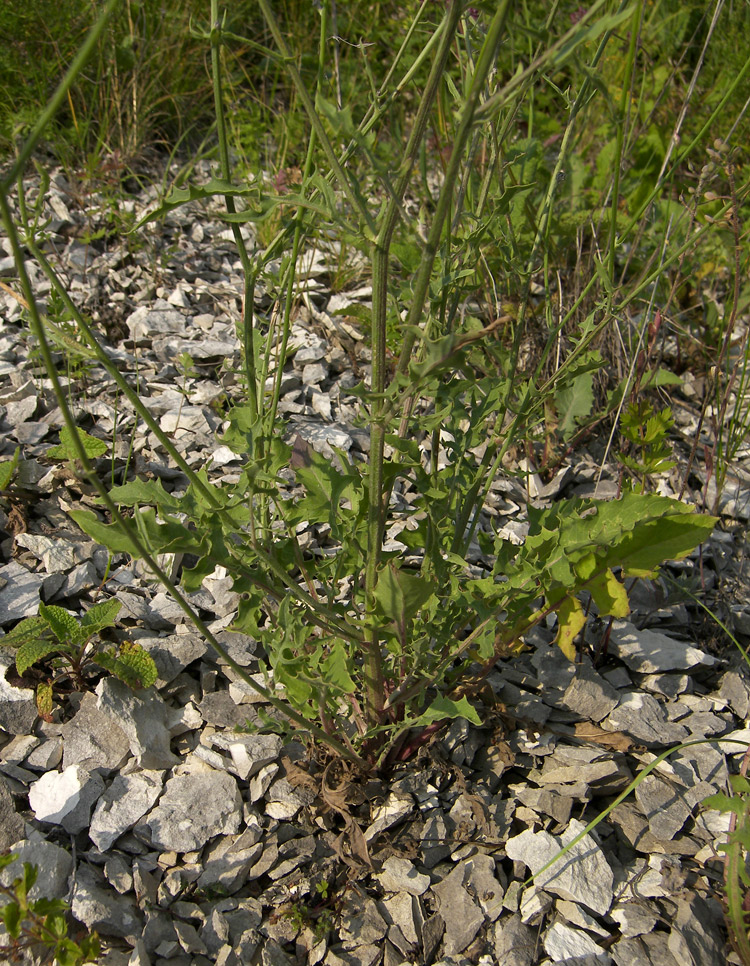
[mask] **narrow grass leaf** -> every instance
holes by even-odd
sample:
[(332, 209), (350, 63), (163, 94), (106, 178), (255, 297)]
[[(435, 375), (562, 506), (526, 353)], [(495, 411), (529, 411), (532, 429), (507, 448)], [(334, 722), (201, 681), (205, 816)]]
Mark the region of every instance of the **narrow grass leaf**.
[(11, 460), (0, 461), (0, 491), (4, 491), (8, 489), (13, 476), (18, 465), (20, 454), (20, 448), (17, 447)]

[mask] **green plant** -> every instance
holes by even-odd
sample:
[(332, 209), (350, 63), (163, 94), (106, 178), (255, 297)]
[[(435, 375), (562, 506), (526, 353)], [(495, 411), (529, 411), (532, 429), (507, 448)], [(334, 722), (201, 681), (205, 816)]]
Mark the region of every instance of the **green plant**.
[(52, 674), (36, 686), (36, 698), (39, 714), (46, 720), (51, 720), (54, 692), (70, 681), (76, 690), (87, 690), (89, 677), (93, 669), (103, 669), (133, 688), (150, 687), (159, 675), (152, 658), (138, 644), (125, 640), (116, 647), (107, 647), (103, 641), (92, 644), (92, 640), (107, 628), (114, 626), (121, 605), (116, 599), (110, 599), (94, 605), (84, 614), (80, 621), (70, 612), (59, 606), (40, 604), (39, 616), (24, 619), (0, 639), (0, 646), (16, 648), (15, 661), (17, 673), (22, 676), (35, 665), (45, 662), (49, 664)]
[[(80, 966), (85, 963), (96, 963), (101, 951), (98, 936), (93, 932), (76, 941), (68, 937), (69, 928), (66, 916), (69, 906), (64, 900), (47, 898), (29, 899), (29, 893), (38, 878), (38, 868), (25, 861), (22, 873), (8, 886), (0, 884), (0, 894), (8, 900), (0, 910), (0, 914), (9, 943), (0, 946), (0, 952), (8, 957), (10, 963), (22, 962), (25, 949), (38, 953), (40, 945), (44, 950), (43, 962), (54, 962), (61, 966)], [(15, 853), (0, 854), (0, 871), (18, 859)]]
[(74, 433), (81, 442), (87, 458), (92, 459), (102, 456), (107, 452), (108, 446), (103, 440), (94, 437), (77, 427), (73, 434), (66, 425), (60, 429), (60, 443), (49, 448), (45, 455), (50, 459), (67, 461), (69, 468), (73, 469), (79, 456), (74, 443)]
[(0, 461), (0, 495), (9, 490), (18, 466), (20, 455), (20, 447), (17, 447), (12, 458), (9, 460)]
[[(618, 282), (619, 259), (637, 235), (644, 210), (651, 212), (667, 177), (649, 168), (643, 191), (618, 180), (600, 188), (612, 200), (599, 211), (605, 244), (584, 285), (564, 310), (547, 297), (540, 320), (533, 317), (531, 282), (539, 276), (551, 292), (551, 258), (572, 232), (554, 217), (561, 176), (573, 153), (575, 127), (594, 99), (601, 60), (620, 30), (628, 32), (628, 68), (634, 71), (642, 2), (610, 9), (600, 0), (568, 29), (555, 33), (551, 16), (513, 73), (494, 70), (511, 21), (508, 1), (474, 19), (459, 2), (448, 3), (438, 23), (429, 4), (420, 5), (380, 84), (368, 77), (369, 103), (358, 112), (337, 105), (328, 68), (331, 4), (322, 3), (316, 60), (300, 68), (268, 1), (258, 0), (272, 47), (263, 51), (286, 75), (310, 128), (298, 185), (282, 192), (264, 180), (233, 182), (225, 124), (224, 46), (232, 41), (212, 0), (210, 26), (202, 35), (211, 47), (219, 154), (217, 175), (205, 185), (188, 182), (173, 189), (142, 224), (197, 200), (223, 199), (245, 274), (244, 311), (241, 326), (246, 396), (229, 413), (224, 442), (244, 459), (240, 481), (217, 484), (187, 463), (101, 348), (44, 255), (23, 203), (22, 167), (76, 73), (76, 63), (0, 186), (0, 210), (15, 254), (31, 320), (77, 456), (100, 496), (102, 512), (73, 511), (75, 522), (108, 549), (143, 558), (219, 654), (225, 652), (185, 598), (219, 565), (226, 568), (242, 598), (235, 629), (251, 634), (263, 645), (267, 687), (230, 665), (292, 723), (368, 769), (409, 755), (451, 717), (480, 721), (471, 699), (497, 659), (523, 648), (523, 634), (556, 615), (559, 647), (571, 658), (585, 618), (581, 598), (589, 594), (602, 615), (624, 616), (629, 608), (623, 577), (649, 575), (664, 560), (683, 557), (707, 536), (716, 521), (667, 498), (631, 493), (610, 504), (576, 500), (530, 512), (529, 537), (518, 549), (479, 524), (486, 495), (514, 447), (544, 438), (546, 413), (564, 413), (564, 434), (574, 432), (591, 401), (589, 374), (603, 363), (597, 346), (680, 260), (685, 248), (663, 246), (633, 279)], [(368, 257), (372, 279), (372, 380), (356, 389), (370, 437), (369, 464), (357, 463), (341, 451), (329, 460), (298, 438), (290, 447), (281, 436), (277, 416), (303, 244), (335, 239)], [(160, 481), (138, 480), (108, 488), (95, 474), (64, 397), (23, 265), (23, 242), (71, 312), (91, 350), (188, 479), (184, 494), (170, 493)], [(551, 75), (558, 95), (580, 58), (582, 79), (564, 100), (567, 117), (552, 159), (537, 136), (512, 141), (512, 121)], [(408, 135), (397, 159), (378, 148), (395, 100), (413, 97)], [(414, 527), (399, 530), (404, 554), (383, 545), (400, 494), (407, 494)], [(244, 222), (264, 223), (284, 212), (264, 251), (248, 252), (239, 229)], [(156, 562), (160, 553), (187, 553), (195, 560), (176, 587)], [(631, 83), (619, 92), (616, 171), (626, 154)], [(307, 525), (329, 533), (325, 554), (307, 555), (296, 535)], [(255, 317), (254, 287), (263, 280), (279, 304), (270, 321)], [(516, 278), (508, 313), (492, 279), (499, 259)], [(470, 564), (475, 540), (493, 562), (479, 576)], [(14, 182), (20, 195), (21, 222), (12, 219), (7, 196)], [(421, 191), (420, 220), (404, 214), (410, 192)], [(426, 155), (427, 132), (452, 148)], [(388, 326), (398, 336), (399, 354), (389, 363)], [(440, 165), (440, 182), (429, 189), (428, 162)], [(573, 224), (580, 229), (581, 193), (576, 191)], [(484, 292), (490, 309), (467, 307)], [(300, 488), (300, 498), (288, 499), (289, 482)], [(276, 696), (271, 682), (284, 684), (285, 699)], [(94, 32), (81, 52), (97, 44)]]
[(279, 914), (290, 921), (295, 928), (300, 929), (308, 927), (312, 930), (318, 942), (326, 937), (333, 928), (335, 923), (335, 912), (330, 906), (333, 898), (329, 895), (331, 888), (329, 882), (325, 879), (315, 884), (315, 895), (310, 902), (306, 903), (301, 901), (294, 902), (283, 908)]
[(620, 433), (630, 445), (630, 451), (624, 450), (618, 454), (618, 459), (633, 475), (637, 484), (638, 492), (645, 493), (648, 479), (654, 475), (667, 472), (677, 464), (672, 458), (672, 451), (668, 442), (669, 432), (674, 424), (671, 409), (667, 408), (656, 413), (650, 400), (641, 398), (631, 403), (623, 413), (620, 423)]
[(718, 847), (725, 853), (725, 868), (726, 916), (734, 944), (744, 964), (750, 964), (750, 911), (747, 906), (750, 893), (750, 876), (747, 869), (747, 857), (750, 852), (750, 781), (746, 778), (750, 749), (743, 759), (740, 775), (730, 775), (731, 794), (718, 793), (706, 798), (703, 803), (704, 807), (731, 814), (731, 825), (726, 844)]

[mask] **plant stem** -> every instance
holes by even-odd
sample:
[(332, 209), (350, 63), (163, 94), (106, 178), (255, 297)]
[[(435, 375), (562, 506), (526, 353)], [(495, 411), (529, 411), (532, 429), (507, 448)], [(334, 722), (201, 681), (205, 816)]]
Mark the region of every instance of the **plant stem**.
[[(257, 379), (253, 327), (254, 305), (254, 276), (252, 267), (239, 224), (232, 222), (230, 226), (242, 266), (244, 278), (243, 309), (243, 343), (248, 394), (247, 404), (254, 420), (257, 416), (262, 395), (262, 387), (258, 388)], [(221, 172), (222, 178), (228, 182), (231, 176), (223, 101), (221, 61), (222, 28), (218, 8), (218, 0), (211, 0), (211, 30), (210, 35), (212, 76)], [(236, 210), (234, 200), (231, 196), (225, 195), (226, 210), (232, 215)]]

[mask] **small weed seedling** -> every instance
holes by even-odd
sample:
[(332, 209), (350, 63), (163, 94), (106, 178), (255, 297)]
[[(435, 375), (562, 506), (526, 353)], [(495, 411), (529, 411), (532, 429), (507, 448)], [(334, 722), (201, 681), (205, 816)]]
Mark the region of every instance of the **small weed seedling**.
[(639, 400), (630, 404), (623, 414), (620, 424), (620, 431), (629, 444), (628, 452), (618, 452), (618, 459), (633, 475), (633, 487), (637, 492), (645, 493), (648, 479), (657, 474), (666, 473), (676, 465), (668, 441), (669, 432), (675, 422), (670, 408), (657, 413), (650, 402), (645, 400)]
[(44, 720), (51, 720), (53, 693), (70, 681), (77, 690), (88, 690), (87, 678), (94, 666), (104, 669), (133, 688), (150, 687), (156, 680), (158, 673), (152, 658), (138, 645), (128, 641), (122, 642), (118, 648), (106, 648), (101, 640), (95, 644), (91, 641), (104, 629), (113, 626), (121, 605), (117, 600), (111, 599), (95, 605), (78, 621), (72, 613), (59, 606), (40, 604), (39, 616), (24, 619), (0, 640), (0, 645), (17, 648), (15, 661), (18, 674), (22, 676), (34, 665), (47, 661), (53, 674), (36, 686), (37, 711)]
[[(0, 911), (8, 942), (0, 946), (0, 953), (8, 957), (5, 962), (18, 963), (23, 961), (24, 951), (40, 945), (46, 948), (47, 955), (42, 962), (50, 962), (52, 957), (59, 966), (80, 966), (85, 963), (96, 963), (100, 953), (100, 942), (95, 932), (84, 937), (78, 942), (69, 938), (66, 914), (69, 907), (63, 900), (43, 898), (29, 900), (29, 893), (38, 876), (38, 867), (23, 862), (23, 872), (8, 886), (0, 885), (0, 895), (8, 900)], [(19, 857), (14, 853), (0, 855), (0, 871), (8, 866)]]
[[(76, 467), (78, 459), (78, 455), (71, 433), (65, 425), (60, 432), (60, 443), (50, 448), (45, 455), (49, 458), (66, 461), (67, 465), (71, 472), (76, 473)], [(84, 448), (87, 458), (92, 459), (98, 458), (107, 452), (108, 446), (104, 441), (91, 436), (79, 428), (77, 434)]]

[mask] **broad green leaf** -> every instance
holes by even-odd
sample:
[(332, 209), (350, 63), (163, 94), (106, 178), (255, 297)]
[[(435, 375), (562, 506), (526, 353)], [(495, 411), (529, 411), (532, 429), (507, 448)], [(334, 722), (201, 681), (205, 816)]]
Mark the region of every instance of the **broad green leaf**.
[(205, 185), (189, 184), (185, 187), (174, 187), (156, 208), (140, 219), (131, 231), (135, 231), (147, 224), (162, 217), (171, 211), (193, 201), (209, 199), (216, 196), (227, 197), (257, 196), (258, 191), (257, 187), (241, 188), (229, 181), (217, 178), (211, 178)]
[(73, 614), (62, 607), (41, 603), (39, 609), (40, 616), (44, 619), (60, 644), (69, 642), (75, 645), (83, 642), (79, 622)]
[(98, 602), (82, 615), (80, 625), (84, 640), (88, 640), (103, 629), (115, 625), (117, 617), (121, 608), (121, 603), (115, 598)]
[(337, 640), (333, 645), (325, 659), (321, 663), (321, 670), (325, 683), (348, 694), (354, 693), (356, 689), (356, 684), (352, 679), (349, 672), (350, 660), (343, 641)]
[(166, 491), (161, 480), (135, 480), (119, 486), (115, 486), (110, 489), (109, 494), (113, 502), (118, 505), (125, 506), (153, 505), (164, 509), (177, 510), (180, 506), (180, 498), (174, 497)]
[(11, 460), (0, 461), (0, 492), (8, 489), (14, 473), (18, 465), (21, 448), (17, 447)]
[(39, 868), (28, 862), (24, 862), (22, 874), (19, 878), (15, 879), (13, 884), (19, 901), (23, 903), (27, 901), (28, 894), (38, 878)]
[(593, 372), (584, 372), (576, 377), (569, 385), (557, 392), (555, 396), (555, 406), (559, 420), (559, 431), (563, 439), (567, 440), (574, 434), (580, 422), (591, 414), (594, 402), (593, 382), (594, 378)]
[(692, 512), (663, 518), (645, 525), (631, 534), (625, 535), (620, 546), (614, 554), (610, 555), (615, 557), (613, 565), (620, 564), (626, 576), (639, 577), (650, 577), (662, 563), (669, 560), (678, 560), (687, 555), (708, 538), (713, 530), (718, 518)]
[(421, 725), (443, 720), (447, 718), (451, 719), (462, 718), (476, 725), (481, 725), (481, 721), (475, 708), (469, 702), (465, 695), (458, 700), (453, 700), (447, 697), (442, 696), (435, 699), (414, 724)]
[(103, 524), (92, 511), (70, 510), (69, 515), (80, 528), (85, 533), (98, 543), (115, 553), (124, 552), (135, 558), (140, 557), (140, 552), (131, 539), (117, 524)]
[(743, 799), (738, 796), (729, 796), (722, 792), (719, 792), (705, 798), (701, 804), (706, 808), (716, 810), (723, 813), (728, 812), (733, 812), (739, 815), (744, 814), (747, 806)]
[(32, 902), (32, 909), (38, 915), (43, 916), (54, 915), (67, 912), (69, 906), (64, 900), (57, 898), (40, 897)]
[(641, 385), (641, 390), (657, 388), (664, 386), (671, 386), (682, 385), (684, 380), (679, 375), (666, 369), (660, 368), (655, 370), (646, 372), (642, 378)]
[(134, 689), (148, 688), (154, 684), (158, 676), (158, 671), (151, 656), (138, 645), (130, 642), (124, 642), (117, 654), (107, 651), (100, 651), (92, 655), (92, 661), (102, 667)]
[(576, 655), (575, 639), (587, 621), (580, 602), (574, 597), (567, 597), (557, 611), (558, 619), (558, 631), (556, 643), (565, 655), (571, 662), (575, 661)]
[(20, 935), (21, 922), (22, 920), (19, 904), (15, 901), (11, 901), (2, 908), (1, 914), (5, 928), (9, 936), (13, 939), (18, 939)]
[(16, 652), (16, 668), (20, 676), (24, 674), (27, 669), (52, 654), (65, 653), (72, 657), (77, 656), (77, 650), (73, 645), (45, 639), (24, 643)]
[[(60, 432), (60, 444), (49, 448), (45, 455), (53, 459), (74, 460), (78, 458), (78, 453), (71, 433), (67, 426), (63, 426)], [(108, 445), (104, 441), (91, 436), (78, 427), (76, 433), (88, 458), (92, 459), (104, 455), (108, 449)]]
[(375, 591), (376, 601), (382, 614), (402, 629), (435, 594), (435, 586), (431, 581), (398, 569), (391, 563), (382, 570), (379, 576)]
[(590, 593), (601, 615), (613, 616), (618, 618), (627, 616), (630, 612), (629, 602), (626, 589), (609, 568), (602, 569), (601, 562), (593, 552), (584, 557), (576, 567), (576, 571)]
[(341, 473), (334, 465), (301, 437), (297, 435), (290, 458), (290, 465), (294, 470), (298, 480), (305, 488), (307, 494), (297, 503), (294, 513), (296, 519), (302, 515), (314, 523), (325, 522), (330, 525), (335, 536), (339, 537), (341, 524), (338, 511), (341, 501), (347, 497), (355, 479), (353, 475)]
[[(56, 966), (79, 966), (83, 963), (92, 960), (84, 954), (80, 946), (70, 939), (66, 937), (58, 940), (54, 948)], [(63, 928), (67, 929), (64, 917), (62, 921)]]
[(263, 434), (263, 427), (261, 418), (253, 412), (250, 406), (234, 406), (226, 415), (229, 426), (220, 440), (238, 455), (246, 456), (256, 451), (255, 440)]
[(606, 292), (611, 295), (614, 289), (614, 285), (605, 265), (600, 259), (594, 257), (593, 261), (595, 270), (597, 275), (601, 280)]
[(49, 633), (49, 627), (46, 621), (41, 617), (31, 617), (23, 620), (10, 631), (0, 638), (0, 646), (19, 647), (28, 642), (36, 641), (39, 637)]
[[(46, 917), (45, 926), (58, 942), (58, 948), (62, 945), (64, 949), (65, 940), (78, 952), (76, 945), (70, 940), (67, 940), (67, 923), (64, 915), (58, 912), (50, 912)], [(35, 912), (39, 911), (35, 908)]]
[(101, 944), (98, 936), (94, 931), (91, 934), (82, 938), (79, 943), (80, 950), (84, 958), (84, 962), (89, 962), (94, 963), (98, 961), (101, 951)]
[(260, 197), (255, 207), (235, 212), (218, 212), (216, 217), (223, 221), (229, 223), (261, 222), (273, 214), (276, 208), (282, 206), (286, 209), (293, 208), (302, 208), (320, 216), (325, 219), (330, 218), (330, 212), (322, 205), (299, 193), (293, 193), (289, 192), (282, 195), (264, 195)]

